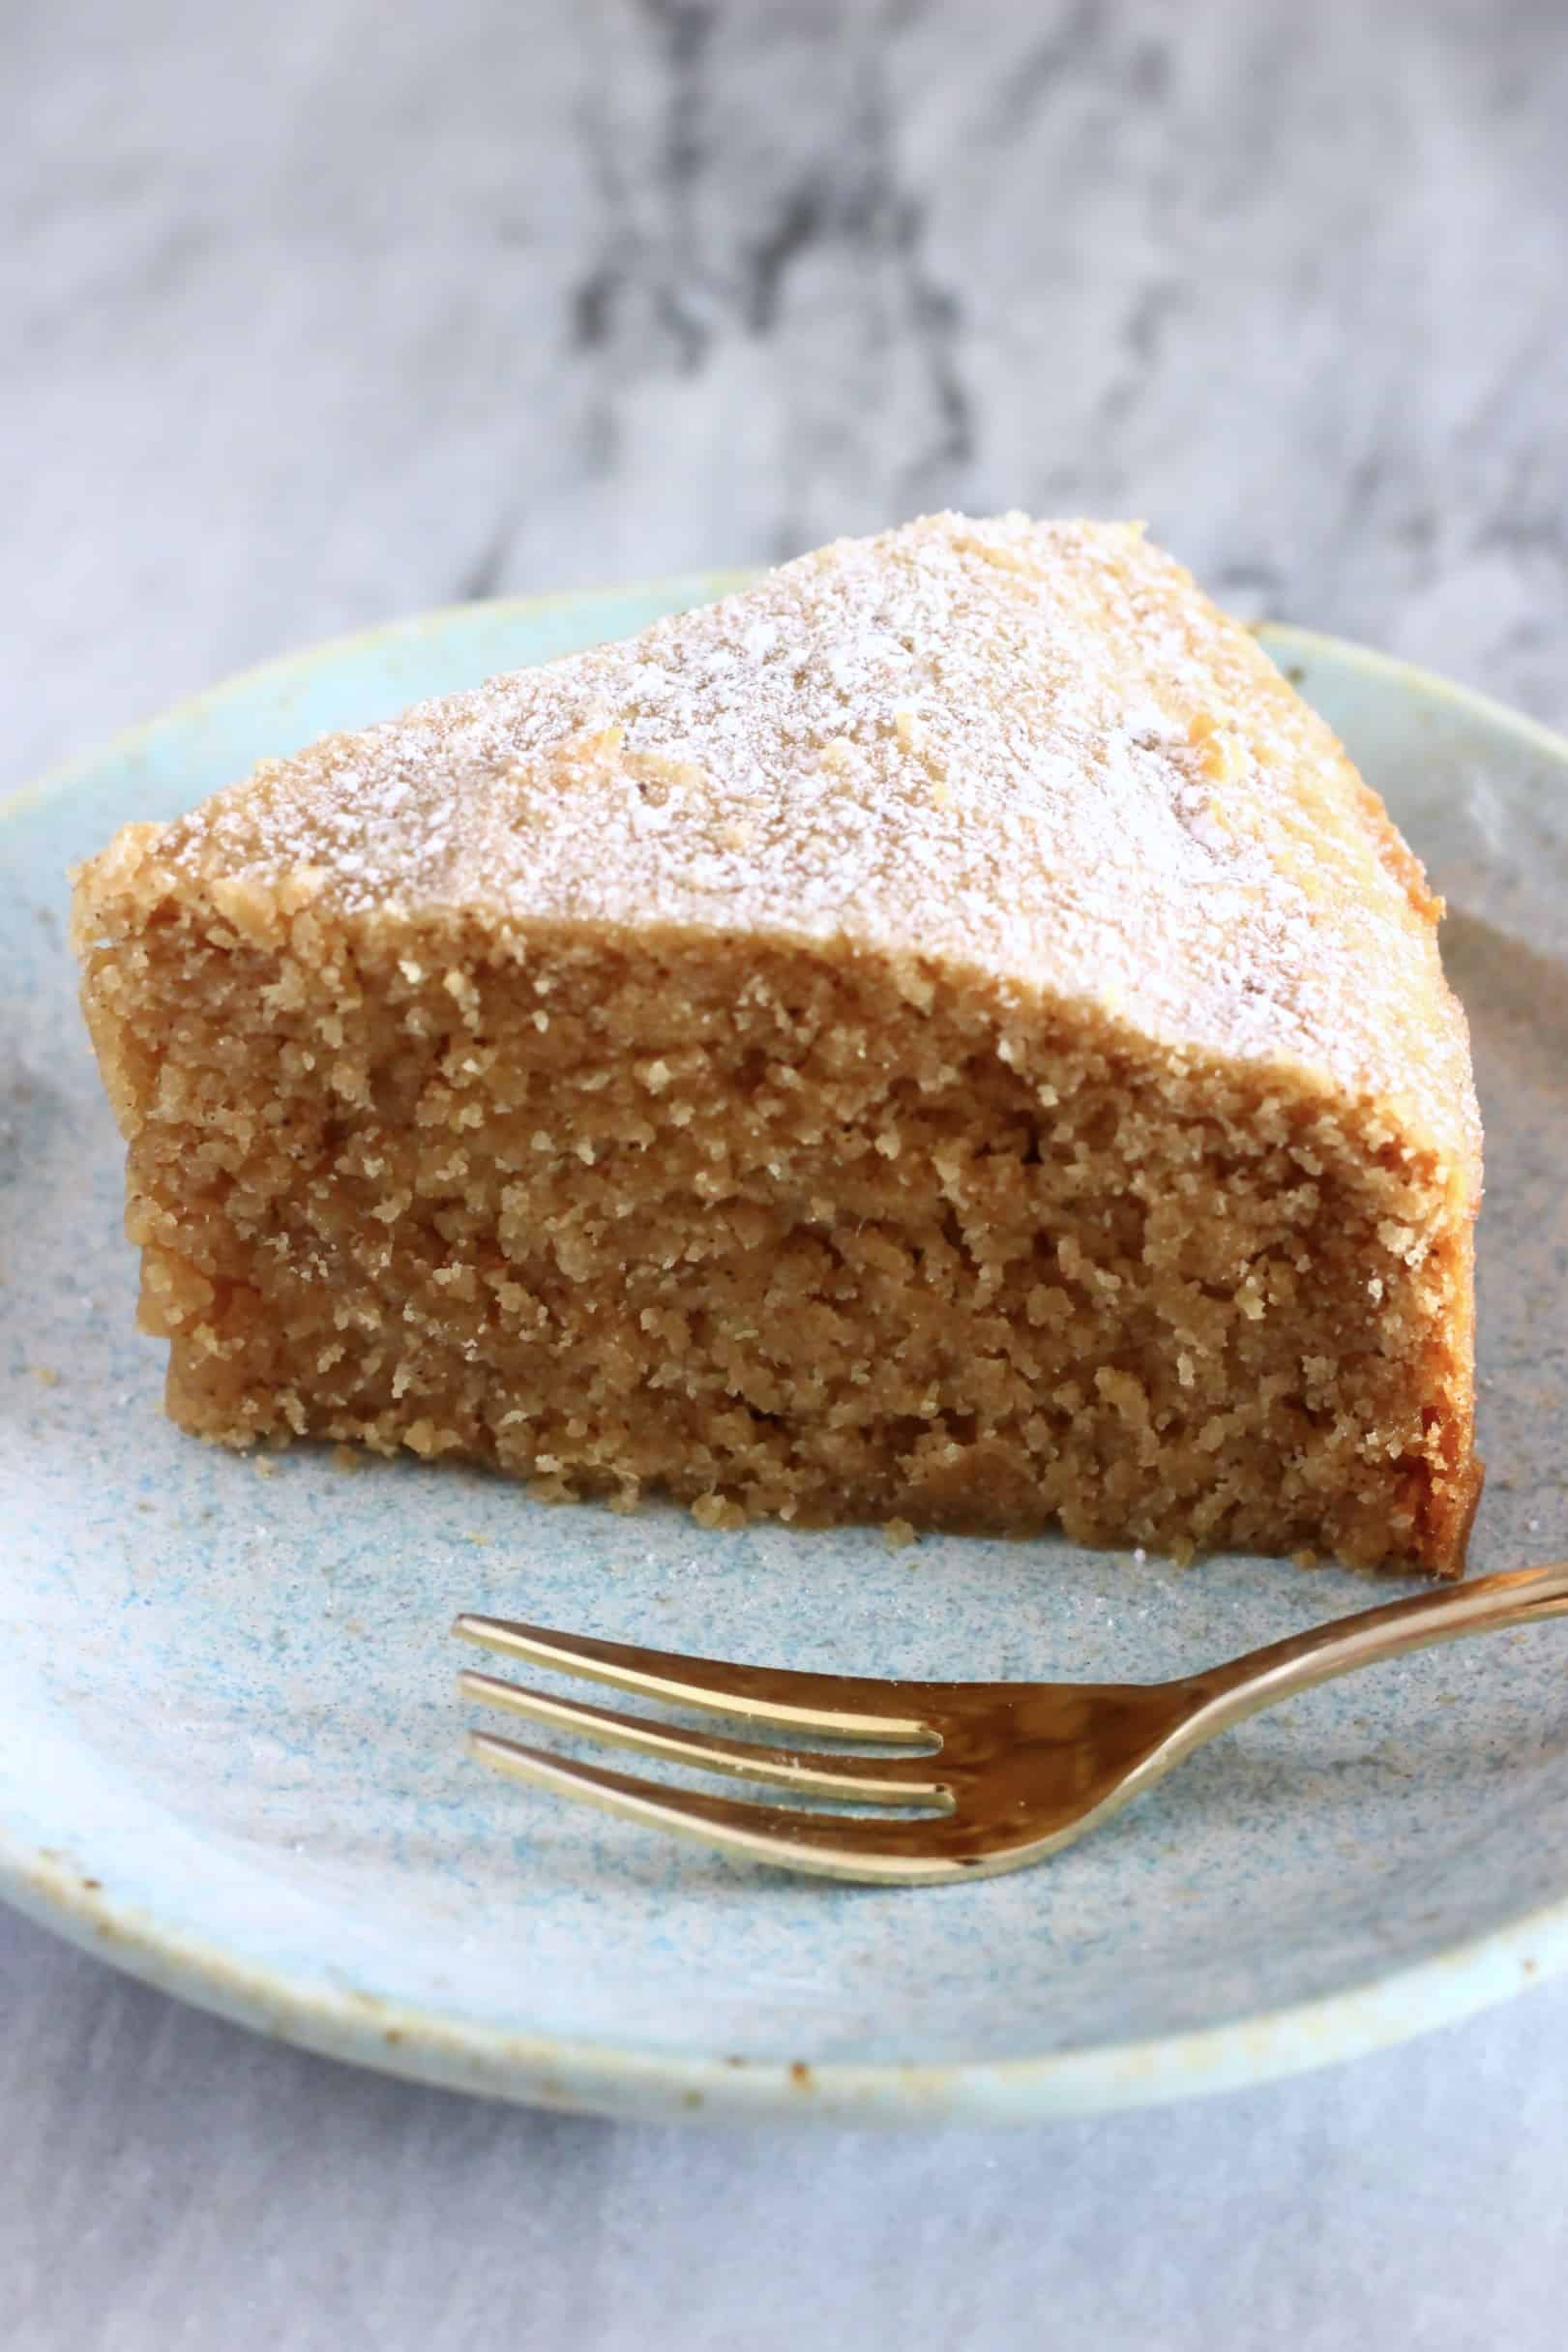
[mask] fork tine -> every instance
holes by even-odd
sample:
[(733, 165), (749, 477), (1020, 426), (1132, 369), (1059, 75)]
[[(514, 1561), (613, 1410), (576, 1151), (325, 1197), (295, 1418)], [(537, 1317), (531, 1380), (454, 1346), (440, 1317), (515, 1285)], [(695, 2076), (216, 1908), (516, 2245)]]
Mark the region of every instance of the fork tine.
[(890, 1698), (918, 1699), (929, 1686), (727, 1663), (555, 1631), (527, 1623), (465, 1613), (457, 1618), (452, 1630), (458, 1637), (537, 1664), (675, 1704), (774, 1723), (892, 1742), (926, 1740), (933, 1730), (927, 1719), (888, 1711)]
[(950, 1802), (944, 1784), (930, 1777), (933, 1756), (882, 1758), (800, 1753), (674, 1727), (631, 1714), (534, 1691), (477, 1671), (465, 1670), (459, 1677), (459, 1688), (468, 1697), (579, 1735), (752, 1780), (781, 1785), (823, 1796), (842, 1796), (869, 1803)]
[(856, 1880), (904, 1883), (971, 1877), (1013, 1865), (1016, 1855), (998, 1850), (988, 1858), (947, 1814), (889, 1819), (814, 1814), (683, 1789), (560, 1757), (483, 1732), (471, 1732), (470, 1751), (502, 1774), (581, 1801), (648, 1827), (695, 1839), (738, 1857), (789, 1869)]

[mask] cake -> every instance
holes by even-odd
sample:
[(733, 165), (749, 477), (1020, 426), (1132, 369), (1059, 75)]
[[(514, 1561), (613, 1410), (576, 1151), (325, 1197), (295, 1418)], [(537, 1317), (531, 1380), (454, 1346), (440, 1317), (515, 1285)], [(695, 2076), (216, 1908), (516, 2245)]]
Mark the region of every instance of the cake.
[(861, 1520), (1194, 1552), (1222, 1546), (1460, 1574), (1474, 1501), (1472, 1244), (1481, 1147), (1464, 1019), (1437, 958), (1437, 903), (1376, 794), (1256, 642), (1133, 525), (942, 516), (803, 556), (723, 602), (268, 762), (174, 823), (127, 825), (75, 878), (84, 1008), (128, 1149), (128, 1235), (141, 1249), (141, 1325), (169, 1341), (167, 1409), (182, 1428), (239, 1447), (309, 1438), (488, 1463), (553, 1498), (675, 1496), (705, 1525)]

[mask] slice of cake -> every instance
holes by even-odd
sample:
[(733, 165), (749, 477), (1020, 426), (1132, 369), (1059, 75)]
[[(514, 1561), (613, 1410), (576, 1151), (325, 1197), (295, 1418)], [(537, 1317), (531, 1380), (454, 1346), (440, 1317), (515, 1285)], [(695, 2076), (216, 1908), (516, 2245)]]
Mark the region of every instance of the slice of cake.
[(1378, 800), (1257, 645), (1134, 527), (1011, 517), (940, 517), (805, 556), (724, 603), (269, 763), (174, 824), (128, 826), (77, 878), (86, 1014), (129, 1148), (129, 1234), (142, 1250), (142, 1325), (170, 1340), (168, 1410), (184, 1428), (235, 1444), (311, 1436), (485, 1460), (562, 1495), (670, 1491), (711, 1525), (756, 1513), (1016, 1532), (1054, 1521), (1083, 1542), (1297, 1551), (1459, 1573), (1480, 1475), (1472, 1445), (1472, 1236), (1480, 1142), (1463, 1015), (1441, 977), (1435, 899)]

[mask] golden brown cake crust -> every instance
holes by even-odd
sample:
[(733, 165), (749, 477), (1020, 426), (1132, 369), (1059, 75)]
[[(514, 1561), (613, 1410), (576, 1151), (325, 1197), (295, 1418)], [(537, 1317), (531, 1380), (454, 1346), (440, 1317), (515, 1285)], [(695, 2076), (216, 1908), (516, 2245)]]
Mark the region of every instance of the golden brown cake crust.
[[(518, 1352), (493, 1300), (441, 1374), (455, 1448), (600, 1485), (657, 1483), (762, 1509), (905, 1511), (918, 1518), (1021, 1525), (1077, 1508), (1049, 1464), (1075, 1446), (1094, 1471), (1078, 1527), (1094, 1540), (1141, 1526), (1136, 1480), (1112, 1464), (1117, 1431), (1168, 1500), (1145, 1533), (1293, 1549), (1315, 1509), (1341, 1553), (1458, 1572), (1473, 1500), (1470, 1234), (1481, 1172), (1464, 1022), (1440, 974), (1434, 898), (1377, 798), (1255, 643), (1133, 526), (942, 517), (805, 557), (725, 603), (272, 763), (170, 827), (131, 827), (79, 876), (76, 913), (89, 1018), (132, 1153), (133, 1206), (184, 1419), (231, 1438), (293, 1427), (411, 1444), (440, 1418), (391, 1396), (294, 1378), (244, 1298), (281, 1300), (305, 1261), (376, 1297), (375, 1231), (419, 1229), (404, 1299), (437, 1280), (441, 1214), (474, 1264), (509, 1185), (534, 1221), (510, 1288), (537, 1307), (552, 1287), (538, 1251), (571, 1229), (582, 1291), (636, 1288), (660, 1256), (639, 1151), (690, 1186), (669, 1218), (707, 1271), (646, 1292), (653, 1330), (712, 1283), (745, 1291), (748, 1247), (779, 1248), (832, 1208), (865, 1151), (887, 1179), (859, 1205), (904, 1266), (882, 1304), (956, 1456), (942, 1475), (897, 1380), (822, 1405), (859, 1434), (791, 1486), (772, 1426), (811, 1454), (809, 1348), (796, 1333), (785, 1398), (755, 1348), (718, 1385), (754, 1417), (725, 1440), (695, 1411), (649, 1448), (585, 1389), (556, 1437), (504, 1443), (480, 1392), (539, 1383), (571, 1355), (557, 1301), (555, 1354)], [(935, 1373), (914, 1305), (942, 1230), (958, 1236), (952, 1311), (992, 1374)], [(1244, 1484), (1287, 1439), (1304, 1467), (1277, 1546)], [(392, 1100), (461, 1146), (460, 1212), (399, 1136)], [(1206, 1412), (1207, 1489), (1183, 1413), (1238, 1377), (1274, 1384), (1262, 1416)], [(268, 1088), (300, 1141), (263, 1182), (253, 1168)], [(1345, 1292), (1286, 1363), (1311, 1265)], [(1000, 1225), (974, 1173), (1000, 1154), (1025, 1173)], [(849, 1039), (877, 1083), (857, 1087), (821, 1057), (828, 1034)], [(703, 1397), (714, 1343), (659, 1342)], [(671, 1066), (690, 1044), (702, 1068), (673, 1093), (627, 1072)], [(1116, 1245), (1090, 1248), (1074, 1201), (1088, 1185)], [(639, 1340), (629, 1354), (645, 1403), (660, 1367)], [(876, 1285), (852, 1251), (854, 1313), (866, 1316)], [(1148, 1182), (1184, 1191), (1187, 1240)], [(729, 1203), (738, 1223), (721, 1250), (700, 1237)], [(1140, 1166), (1116, 1106), (1142, 1102)], [(353, 1197), (368, 1244), (343, 1231), (334, 1197)], [(604, 1148), (626, 1182), (613, 1202), (594, 1171)], [(638, 1014), (606, 1023), (642, 969)], [(1359, 1500), (1334, 1520), (1333, 1477)], [(1057, 1403), (1028, 1414), (1031, 1380)], [(1105, 1305), (1126, 1283), (1124, 1329)]]

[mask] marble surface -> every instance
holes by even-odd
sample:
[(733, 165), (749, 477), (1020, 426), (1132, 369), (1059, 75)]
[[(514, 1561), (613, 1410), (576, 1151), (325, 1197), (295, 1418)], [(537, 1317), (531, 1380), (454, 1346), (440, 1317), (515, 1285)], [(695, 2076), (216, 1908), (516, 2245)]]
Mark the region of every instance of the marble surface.
[[(0, 21), (2, 448), (8, 459), (0, 638), (8, 719), (0, 789), (232, 669), (294, 644), (441, 602), (772, 556), (939, 503), (1139, 512), (1234, 605), (1368, 639), (1568, 724), (1568, 18), (1558, 5), (1276, 0), (894, 0), (882, 7), (757, 0), (449, 0), (441, 12), (312, 0), (222, 12), (169, 0), (10, 0)], [(1200, 2106), (988, 2137), (676, 2133), (512, 2113), (348, 2073), (179, 2009), (0, 1917), (0, 2340), (16, 2352), (354, 2347), (641, 2346), (677, 2324), (688, 2347), (828, 2345), (1247, 2344), (1555, 2347), (1567, 2278), (1568, 1986), (1352, 2069)]]

